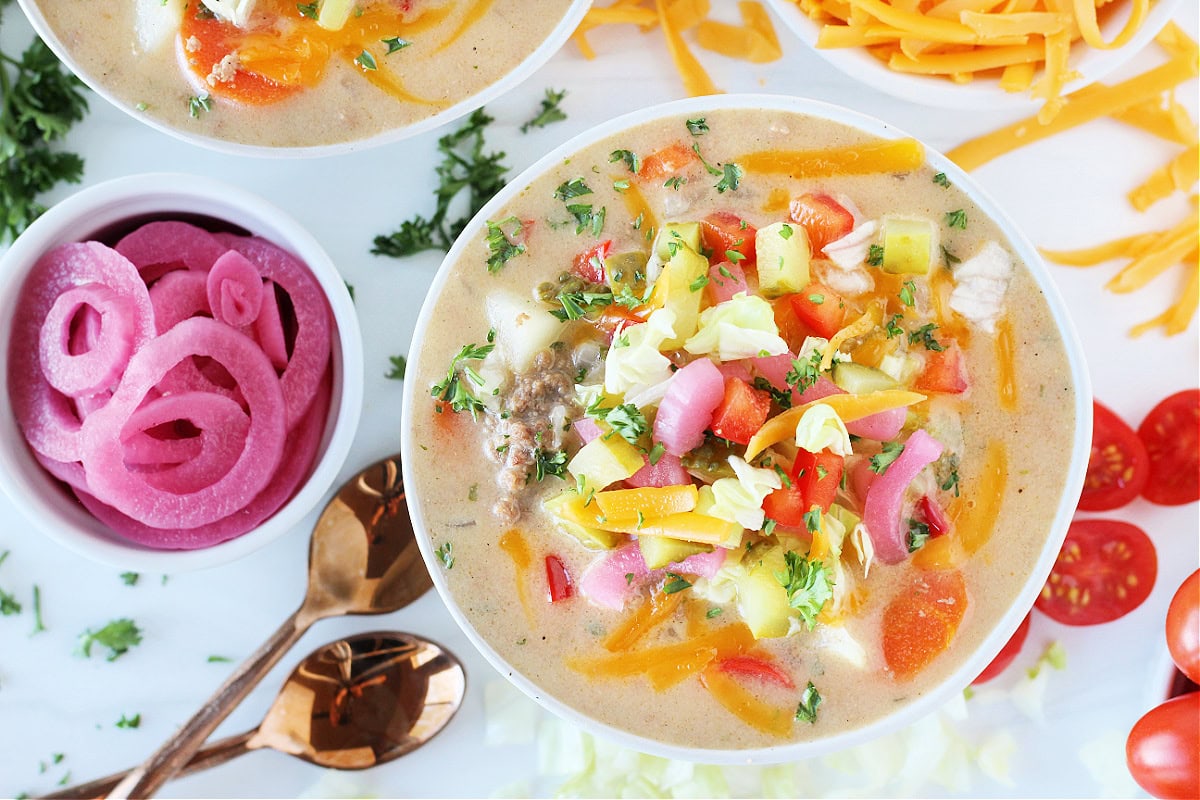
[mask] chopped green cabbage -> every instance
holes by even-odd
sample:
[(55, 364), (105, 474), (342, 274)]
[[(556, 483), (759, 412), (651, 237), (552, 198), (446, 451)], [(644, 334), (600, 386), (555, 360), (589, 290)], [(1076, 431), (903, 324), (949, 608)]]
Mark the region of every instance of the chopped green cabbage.
[(772, 307), (767, 301), (756, 295), (739, 294), (700, 313), (698, 331), (684, 343), (684, 349), (695, 355), (713, 354), (721, 361), (730, 361), (766, 355), (770, 356), (779, 355), (787, 351), (787, 344), (778, 334)]
[(765, 522), (765, 513), (762, 508), (762, 502), (769, 493), (782, 487), (781, 477), (772, 469), (751, 467), (744, 459), (731, 455), (728, 460), (735, 473), (735, 478), (720, 478), (712, 484), (714, 505), (704, 513), (737, 524), (748, 530), (760, 530)]
[(795, 439), (797, 446), (811, 453), (818, 453), (827, 449), (838, 455), (847, 456), (853, 453), (851, 442), (845, 425), (835, 411), (828, 405), (819, 403), (806, 410), (797, 424)]
[(671, 377), (671, 361), (658, 350), (663, 342), (674, 335), (675, 313), (669, 309), (665, 308), (653, 312), (645, 323), (631, 326), (616, 336), (606, 358), (605, 367), (605, 391), (611, 394), (622, 394), (629, 390), (661, 383)]

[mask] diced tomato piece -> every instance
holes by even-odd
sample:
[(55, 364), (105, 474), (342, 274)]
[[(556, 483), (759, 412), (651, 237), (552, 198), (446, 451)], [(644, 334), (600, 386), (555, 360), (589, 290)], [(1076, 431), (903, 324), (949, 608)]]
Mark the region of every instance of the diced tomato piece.
[(805, 502), (803, 492), (794, 484), (773, 491), (765, 497), (762, 506), (766, 517), (784, 526), (801, 529), (805, 528), (805, 514), (811, 509)]
[(612, 248), (612, 240), (605, 240), (588, 249), (583, 251), (576, 255), (572, 266), (572, 273), (592, 283), (601, 284), (606, 282), (606, 278), (604, 266), (604, 261), (610, 253)]
[(811, 283), (804, 291), (789, 296), (789, 300), (797, 317), (811, 329), (815, 335), (825, 338), (830, 338), (842, 327), (844, 318), (844, 303), (842, 297), (820, 283)]
[(884, 610), (882, 621), (882, 648), (885, 661), (896, 677), (903, 680), (910, 678), (923, 669), (950, 646), (966, 611), (968, 600), (965, 582), (960, 572), (953, 570), (918, 572), (913, 585), (901, 590)]
[(618, 304), (613, 304), (605, 307), (601, 313), (596, 318), (588, 317), (584, 318), (604, 334), (610, 343), (618, 331), (634, 325), (644, 323), (645, 319), (638, 315), (632, 310), (625, 306)]
[[(744, 265), (754, 264), (756, 256), (755, 245), (756, 228), (737, 214), (726, 211), (717, 211), (707, 216), (701, 223), (702, 246), (713, 253), (710, 259), (713, 263), (724, 261), (738, 261)], [(730, 257), (729, 253), (736, 253), (740, 256)]]
[(796, 315), (789, 297), (785, 296), (772, 301), (775, 322), (780, 336), (786, 342), (791, 353), (799, 352), (805, 338), (812, 332)]
[(745, 381), (735, 377), (727, 377), (724, 384), (725, 390), (724, 397), (714, 412), (711, 427), (712, 432), (717, 436), (739, 444), (748, 444), (754, 433), (758, 431), (766, 420), (771, 408), (771, 398), (769, 393), (752, 387)]
[(676, 173), (699, 159), (697, 155), (685, 142), (676, 143), (653, 153), (642, 159), (639, 177), (649, 180), (661, 179)]
[(774, 663), (763, 658), (749, 655), (737, 655), (726, 657), (717, 662), (717, 668), (728, 674), (760, 680), (788, 689), (795, 689), (795, 684), (790, 675)]
[(917, 505), (918, 515), (924, 523), (928, 526), (930, 534), (935, 537), (948, 533), (950, 529), (950, 524), (939, 504), (931, 497), (927, 495), (921, 497)]
[(925, 365), (915, 382), (915, 387), (919, 390), (941, 393), (960, 394), (968, 388), (968, 383), (963, 356), (957, 345), (950, 343), (945, 345), (943, 351), (927, 351)]
[(545, 565), (548, 589), (547, 594), (549, 602), (556, 603), (569, 598), (574, 595), (573, 582), (570, 575), (562, 561), (556, 555), (547, 555), (545, 559)]
[(827, 512), (836, 498), (844, 467), (844, 457), (828, 451), (813, 453), (799, 449), (790, 476), (794, 486), (801, 490), (806, 510), (815, 505), (819, 506), (823, 512)]
[(813, 255), (820, 254), (826, 245), (843, 237), (853, 231), (854, 221), (853, 214), (829, 195), (822, 193), (806, 193), (792, 200), (789, 211), (791, 220), (801, 225), (807, 232)]

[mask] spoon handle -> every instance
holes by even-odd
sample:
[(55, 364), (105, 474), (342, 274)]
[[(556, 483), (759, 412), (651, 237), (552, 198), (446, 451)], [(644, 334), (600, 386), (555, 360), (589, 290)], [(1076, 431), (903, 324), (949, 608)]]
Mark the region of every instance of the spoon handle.
[[(256, 748), (248, 744), (257, 732), (257, 729), (242, 734), (220, 739), (195, 753), (179, 772), (176, 777), (196, 773), (222, 764)], [(92, 800), (106, 797), (132, 771), (126, 770), (70, 787), (50, 794), (40, 795), (45, 800)]]
[(109, 794), (109, 798), (144, 798), (153, 796), (164, 783), (181, 770), (209, 737), (215, 729), (261, 680), (316, 619), (302, 608), (290, 616), (272, 636), (224, 682), (216, 692), (187, 723), (144, 762), (128, 774)]

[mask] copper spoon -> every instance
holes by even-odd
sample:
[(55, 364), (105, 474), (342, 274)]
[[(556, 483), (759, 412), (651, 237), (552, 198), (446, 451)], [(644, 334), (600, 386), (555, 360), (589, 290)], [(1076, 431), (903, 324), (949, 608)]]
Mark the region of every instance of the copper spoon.
[[(410, 634), (386, 632), (355, 635), (321, 647), (309, 654), (289, 676), (261, 724), (253, 731), (219, 740), (197, 752), (178, 774), (191, 774), (223, 763), (254, 749), (268, 748), (287, 753), (322, 767), (347, 770), (363, 769), (398, 758), (422, 746), (444, 728), (459, 708), (465, 692), (465, 672), (456, 657), (436, 644)], [(100, 798), (113, 789), (128, 773), (122, 772), (50, 794), (46, 798)]]
[(315, 621), (336, 615), (390, 613), (408, 605), (433, 586), (416, 544), (406, 504), (398, 454), (371, 465), (348, 481), (321, 512), (310, 543), (308, 586), (303, 603), (259, 649), (231, 675), (195, 715), (178, 732), (114, 788), (110, 798), (149, 797), (187, 763), (216, 728)]

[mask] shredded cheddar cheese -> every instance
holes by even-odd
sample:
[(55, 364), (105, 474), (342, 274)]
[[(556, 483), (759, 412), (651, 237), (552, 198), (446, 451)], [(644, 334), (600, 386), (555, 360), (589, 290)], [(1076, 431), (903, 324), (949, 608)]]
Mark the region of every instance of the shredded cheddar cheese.
[(741, 26), (710, 19), (710, 0), (616, 0), (610, 6), (590, 8), (572, 37), (585, 58), (592, 59), (597, 55), (587, 38), (589, 32), (601, 26), (634, 24), (646, 33), (657, 26), (661, 29), (674, 64), (688, 94), (694, 96), (716, 94), (721, 92), (692, 51), (683, 33), (694, 32), (695, 41), (700, 47), (722, 55), (755, 63), (774, 61), (782, 57), (782, 50), (769, 15), (759, 2), (739, 1), (738, 8), (742, 22)]

